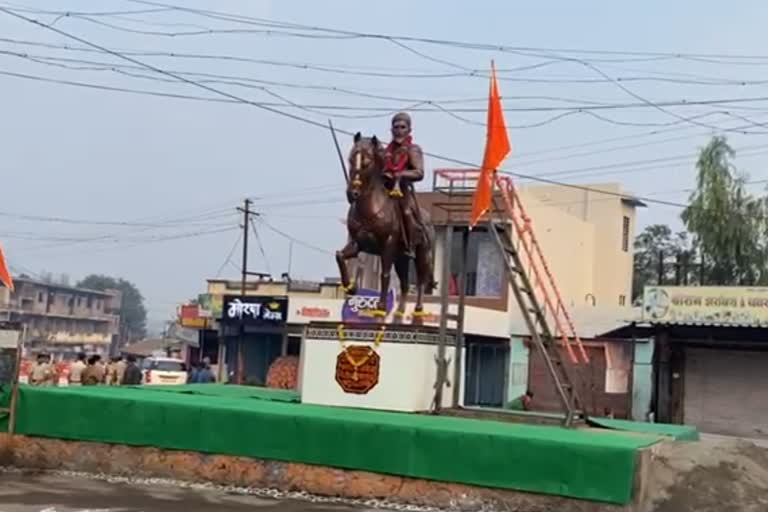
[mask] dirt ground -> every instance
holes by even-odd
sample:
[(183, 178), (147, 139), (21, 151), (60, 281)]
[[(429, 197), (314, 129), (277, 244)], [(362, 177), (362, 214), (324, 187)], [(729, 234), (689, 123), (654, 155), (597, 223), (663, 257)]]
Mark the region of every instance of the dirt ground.
[(653, 502), (650, 512), (768, 512), (768, 447), (760, 446), (748, 441), (719, 437), (704, 437), (702, 441), (693, 443), (665, 443), (654, 458), (649, 486)]
[(306, 500), (275, 499), (227, 492), (217, 489), (206, 489), (160, 485), (146, 485), (118, 483), (33, 471), (14, 473), (0, 473), (0, 512), (227, 512), (247, 512), (251, 511), (270, 512), (368, 512), (373, 510), (341, 504), (316, 503)]
[[(357, 512), (374, 510), (377, 504), (305, 496), (298, 500), (279, 493), (267, 496), (254, 494), (202, 484), (161, 485), (157, 479), (130, 479), (126, 482), (111, 481), (112, 477), (94, 480), (86, 475), (11, 470), (0, 474), (0, 512), (66, 512), (104, 510), (127, 512), (215, 510), (235, 512), (258, 509), (281, 512)], [(645, 508), (637, 512), (768, 512), (768, 443), (763, 442), (760, 446), (748, 441), (716, 436), (705, 436), (701, 442), (669, 442), (655, 447), (646, 489), (651, 499)], [(581, 510), (585, 502), (572, 502), (551, 507), (534, 507), (537, 511), (567, 512)], [(428, 510), (421, 507), (396, 505), (389, 510), (417, 511)], [(461, 508), (462, 512), (489, 508), (479, 507)], [(518, 512), (529, 512), (533, 510), (524, 505)]]

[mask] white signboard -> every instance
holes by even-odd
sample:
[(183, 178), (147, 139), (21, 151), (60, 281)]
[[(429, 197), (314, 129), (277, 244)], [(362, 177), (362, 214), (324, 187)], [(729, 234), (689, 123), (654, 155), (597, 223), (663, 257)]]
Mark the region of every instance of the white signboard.
[(0, 330), (0, 348), (15, 348), (17, 347), (20, 335), (20, 332), (15, 330)]

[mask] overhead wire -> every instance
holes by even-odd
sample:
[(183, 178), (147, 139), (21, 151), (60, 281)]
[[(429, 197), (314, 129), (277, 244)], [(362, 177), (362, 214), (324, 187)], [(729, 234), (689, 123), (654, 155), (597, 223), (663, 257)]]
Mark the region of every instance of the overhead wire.
[[(296, 108), (319, 115), (331, 114), (337, 117), (358, 119), (387, 117), (398, 111), (407, 110), (418, 112), (442, 112), (469, 124), (483, 126), (479, 121), (474, 121), (458, 115), (457, 112), (465, 112), (482, 113), (482, 108), (457, 108), (449, 109), (429, 100), (415, 105), (386, 107), (310, 104), (301, 104), (277, 94), (265, 87), (254, 87), (282, 100), (282, 102), (248, 102), (269, 108), (281, 107), (286, 108)], [(539, 112), (561, 110), (568, 110), (543, 121), (517, 125), (509, 125), (508, 129), (534, 128), (550, 124), (561, 119), (574, 115), (586, 115), (614, 125), (643, 127), (654, 126), (664, 127), (681, 124), (682, 120), (663, 123), (645, 123), (622, 121), (593, 112), (593, 110), (624, 108), (637, 108), (636, 103), (624, 105), (597, 105), (577, 107), (522, 107), (505, 109), (512, 112)], [(4, 76), (115, 92), (121, 92), (169, 98), (210, 102), (238, 104), (242, 101), (131, 88), (52, 78), (0, 70), (0, 76)], [(717, 115), (740, 118), (750, 123), (742, 128), (729, 130), (744, 134), (757, 135), (768, 133), (764, 131), (747, 131), (751, 127), (765, 127), (766, 123), (756, 123), (743, 116), (739, 116), (729, 111), (714, 111), (689, 118), (694, 119), (702, 116)], [(768, 101), (768, 97), (756, 97), (690, 102), (683, 101), (671, 104), (679, 106), (714, 105), (722, 103), (748, 101), (753, 102)], [(340, 112), (349, 111), (380, 112), (376, 114), (348, 115)]]
[(334, 255), (333, 251), (321, 248), (291, 235), (280, 229), (272, 225), (262, 217), (257, 220), (270, 230), (286, 239), (306, 248), (323, 254)]
[[(293, 68), (298, 70), (366, 77), (401, 79), (433, 79), (472, 78), (481, 77), (487, 70), (475, 69), (459, 72), (417, 72), (401, 70), (397, 72), (383, 68), (363, 68), (359, 66), (336, 64), (331, 65), (303, 62), (295, 62), (222, 54), (212, 54), (154, 50), (120, 49), (121, 53), (136, 57), (159, 57), (171, 59), (227, 61), (281, 67)], [(766, 80), (758, 80), (742, 78), (731, 78), (711, 77), (696, 75), (682, 75), (689, 76), (690, 80), (679, 80), (679, 84), (723, 86), (732, 85), (747, 86), (764, 84)], [(0, 42), (16, 45), (37, 47), (70, 52), (92, 53), (103, 54), (99, 49), (40, 41), (34, 41), (4, 37), (0, 37)], [(502, 81), (507, 80), (506, 74), (529, 70), (539, 69), (558, 61), (553, 58), (539, 63), (511, 68), (499, 67), (497, 73)], [(540, 78), (519, 77), (513, 80), (521, 82), (531, 81), (535, 83), (554, 83), (571, 82), (572, 78), (559, 79), (553, 78), (548, 82), (540, 82)], [(631, 70), (635, 73), (681, 75), (677, 73), (646, 70)], [(650, 77), (644, 76), (634, 77), (616, 77), (624, 81), (646, 81)], [(605, 79), (591, 79), (583, 83), (602, 83)], [(479, 102), (485, 98), (477, 98)]]
[[(446, 98), (436, 99), (378, 94), (335, 86), (268, 80), (244, 76), (177, 70), (168, 70), (172, 73), (189, 77), (205, 78), (210, 80), (197, 80), (198, 83), (217, 83), (263, 90), (268, 86), (320, 91), (372, 99), (419, 103), (428, 107), (432, 106), (451, 113), (484, 113), (483, 107), (453, 107), (449, 109), (441, 104), (455, 104), (481, 101), (481, 98)], [(126, 72), (126, 69), (139, 70), (145, 67), (134, 65), (130, 66), (98, 61), (65, 58), (4, 50), (0, 50), (0, 55), (15, 57), (46, 65), (81, 71), (105, 71), (123, 74), (131, 77), (176, 84), (177, 79), (167, 79), (150, 75)], [(504, 109), (509, 112), (534, 112), (567, 111), (569, 115), (596, 110), (633, 109), (649, 107), (648, 103), (613, 103), (552, 96), (505, 96), (507, 100), (545, 99), (551, 101), (575, 104), (574, 106), (562, 106), (511, 107)], [(768, 102), (768, 96), (752, 97), (667, 100), (653, 103), (656, 105), (684, 107), (717, 105), (750, 102)], [(399, 107), (380, 107), (337, 105), (297, 105), (296, 106), (318, 109), (385, 110), (390, 111)], [(63, 63), (85, 64), (86, 67), (68, 65)], [(624, 123), (642, 126), (642, 123)], [(617, 123), (621, 121), (608, 120)]]
[[(99, 49), (121, 59), (137, 64), (157, 73), (172, 77), (180, 81), (239, 102), (251, 105), (285, 117), (319, 127), (327, 131), (328, 127), (325, 124), (275, 108), (265, 106), (222, 90), (194, 81), (125, 55), (59, 29), (45, 24), (35, 19), (17, 13), (0, 6), (0, 11), (40, 27), (54, 32), (83, 44)], [(564, 183), (512, 171), (503, 171), (508, 174), (523, 178), (565, 187), (586, 190), (593, 190), (599, 193), (612, 194), (607, 191), (600, 190), (574, 184)], [(476, 164), (462, 160), (432, 153), (424, 153), (429, 156), (461, 165), (476, 167)], [(647, 202), (679, 207), (684, 205), (677, 203), (648, 199)], [(615, 193), (616, 196), (629, 198), (633, 197), (625, 194)], [(343, 130), (337, 131), (351, 135), (351, 133)]]
[(215, 277), (218, 278), (221, 274), (226, 266), (230, 263), (235, 251), (239, 245), (241, 241), (243, 236), (242, 231), (239, 231), (239, 234), (235, 242), (230, 250), (227, 255), (224, 261), (218, 270)]
[[(697, 120), (693, 118), (680, 115), (662, 105), (651, 101), (624, 85), (623, 81), (610, 76), (593, 63), (584, 58), (565, 56), (551, 50), (527, 50), (518, 48), (500, 47), (496, 51), (506, 51), (523, 55), (543, 57), (568, 62), (577, 63), (594, 72), (623, 91), (628, 95), (668, 116), (673, 117), (681, 121), (712, 129), (723, 129)], [(333, 38), (365, 38), (387, 40), (414, 53), (426, 59), (456, 66), (455, 64), (428, 56), (405, 45), (404, 40), (414, 41), (435, 42), (426, 38), (411, 38), (390, 35), (347, 31), (314, 26), (310, 27), (293, 24), (294, 27), (332, 34), (324, 37)], [(259, 29), (245, 30), (229, 29), (210, 29), (206, 31), (194, 31), (169, 33), (165, 32), (132, 30), (84, 17), (90, 21), (106, 25), (119, 30), (124, 30), (151, 35), (169, 35), (173, 36), (198, 35), (205, 33), (245, 33), (249, 32), (273, 34), (275, 32)], [(159, 2), (151, 2), (143, 0), (129, 0), (137, 3), (177, 9), (183, 11), (198, 13), (203, 11)], [(284, 32), (281, 34), (299, 37), (312, 37), (307, 34), (291, 32)], [(263, 25), (265, 21), (259, 20), (250, 24)], [(235, 15), (231, 18), (237, 19)]]
[(271, 275), (272, 272), (270, 263), (263, 245), (261, 237), (253, 221), (249, 221), (252, 230), (255, 238), (264, 263), (266, 267), (268, 273)]
[(538, 51), (562, 53), (572, 53), (588, 55), (619, 55), (636, 57), (682, 59), (690, 58), (711, 59), (755, 60), (768, 61), (768, 55), (720, 54), (713, 53), (689, 52), (633, 51), (612, 49), (608, 50), (600, 49), (591, 49), (518, 46), (490, 43), (472, 43), (463, 41), (413, 36), (395, 35), (349, 31), (339, 29), (292, 23), (207, 9), (194, 8), (163, 2), (144, 0), (126, 0), (132, 3), (161, 7), (194, 14), (224, 21), (232, 21), (260, 26), (279, 27), (298, 29), (344, 35), (353, 35), (359, 38), (384, 39), (392, 38), (400, 41), (411, 42), (417, 42), (454, 48), (502, 52)]

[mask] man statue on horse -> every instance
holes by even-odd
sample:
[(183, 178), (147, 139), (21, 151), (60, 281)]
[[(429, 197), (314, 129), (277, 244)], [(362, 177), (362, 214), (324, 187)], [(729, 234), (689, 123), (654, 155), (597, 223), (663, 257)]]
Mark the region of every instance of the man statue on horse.
[(414, 247), (418, 237), (423, 235), (424, 228), (416, 198), (413, 183), (420, 181), (424, 178), (424, 161), (422, 151), (419, 145), (413, 143), (412, 133), (412, 122), (410, 116), (403, 111), (394, 116), (391, 122), (391, 128), (392, 140), (385, 150), (384, 159), (384, 169), (385, 175), (391, 182), (390, 196), (398, 201), (398, 208), (403, 228), (406, 246), (406, 253), (408, 257), (414, 258)]
[(345, 260), (356, 257), (361, 252), (379, 256), (381, 260), (381, 282), (377, 314), (383, 315), (390, 284), (390, 274), (393, 266), (400, 283), (400, 294), (396, 313), (402, 317), (405, 311), (405, 302), (409, 293), (409, 271), (413, 260), (416, 273), (416, 302), (413, 313), (418, 316), (423, 313), (423, 295), (434, 289), (435, 284), (433, 270), (434, 228), (431, 223), (429, 213), (417, 205), (413, 183), (424, 179), (424, 166), (421, 148), (412, 141), (410, 116), (401, 112), (392, 118), (392, 141), (384, 148), (376, 136), (364, 137), (357, 132), (349, 157), (349, 177), (346, 191), (350, 206), (347, 217), (348, 242), (336, 255), (343, 289), (349, 294), (355, 294), (355, 284), (350, 278)]

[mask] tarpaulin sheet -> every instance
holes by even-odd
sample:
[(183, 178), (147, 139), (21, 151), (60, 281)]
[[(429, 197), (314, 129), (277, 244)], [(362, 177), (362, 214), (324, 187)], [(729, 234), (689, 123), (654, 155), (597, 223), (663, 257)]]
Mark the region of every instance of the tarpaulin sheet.
[[(287, 402), (300, 402), (300, 396), (298, 392), (292, 390), (263, 388), (248, 386), (239, 386), (220, 384), (188, 384), (186, 385), (152, 386), (142, 386), (142, 390), (212, 396), (216, 396), (236, 398), (249, 398)], [(103, 389), (103, 387), (95, 387), (95, 389)]]
[(305, 463), (458, 483), (557, 495), (622, 504), (631, 500), (638, 449), (656, 443), (657, 438), (618, 433), (610, 435), (556, 427), (309, 405), (281, 401), (216, 395), (161, 392), (156, 388), (106, 387), (21, 388), (17, 419), (17, 433), (33, 436), (165, 448)]
[(698, 441), (700, 437), (697, 429), (693, 426), (630, 421), (617, 419), (598, 418), (590, 417), (590, 425), (616, 430), (669, 437), (678, 441)]

